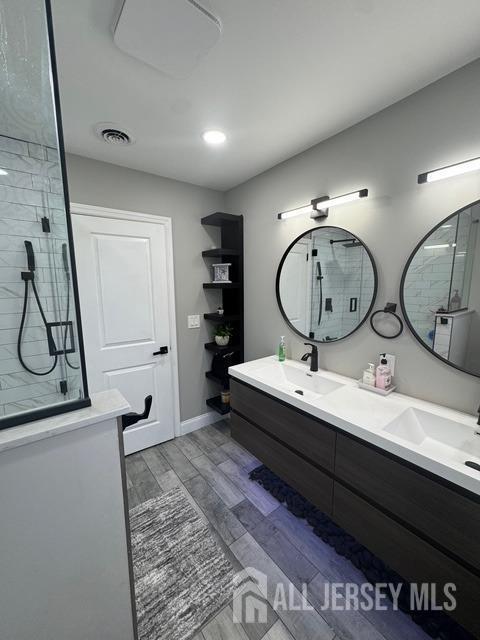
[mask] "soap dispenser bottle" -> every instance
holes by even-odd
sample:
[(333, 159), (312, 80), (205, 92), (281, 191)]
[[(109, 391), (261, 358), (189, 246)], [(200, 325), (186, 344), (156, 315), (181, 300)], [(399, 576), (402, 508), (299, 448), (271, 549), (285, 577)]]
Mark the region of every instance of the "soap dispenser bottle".
[(381, 357), (380, 363), (376, 370), (376, 387), (381, 389), (386, 390), (391, 386), (392, 382), (392, 377), (390, 367), (388, 366), (388, 362), (383, 353)]
[(285, 340), (285, 336), (281, 336), (280, 343), (278, 349), (278, 360), (281, 362), (285, 361), (286, 356), (285, 352), (286, 352)]
[(376, 378), (375, 371), (375, 364), (373, 363), (368, 363), (368, 368), (363, 371), (363, 373), (362, 380), (363, 384), (368, 385), (374, 387), (375, 385)]

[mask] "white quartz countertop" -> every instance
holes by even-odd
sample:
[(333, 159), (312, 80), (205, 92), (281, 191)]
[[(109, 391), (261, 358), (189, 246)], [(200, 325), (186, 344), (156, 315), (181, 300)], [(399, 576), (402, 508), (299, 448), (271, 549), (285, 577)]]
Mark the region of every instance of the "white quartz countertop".
[(96, 393), (91, 395), (92, 406), (47, 418), (0, 430), (0, 452), (82, 428), (114, 418), (130, 411), (130, 406), (117, 389)]
[[(232, 377), (248, 384), (342, 430), (397, 456), (480, 496), (480, 472), (465, 465), (467, 459), (480, 465), (480, 435), (476, 435), (477, 417), (435, 404), (394, 392), (387, 396), (380, 396), (370, 391), (359, 388), (356, 380), (324, 370), (311, 374), (308, 364), (290, 360), (280, 363), (275, 355), (230, 367), (229, 372)], [(300, 389), (304, 395), (297, 394)]]

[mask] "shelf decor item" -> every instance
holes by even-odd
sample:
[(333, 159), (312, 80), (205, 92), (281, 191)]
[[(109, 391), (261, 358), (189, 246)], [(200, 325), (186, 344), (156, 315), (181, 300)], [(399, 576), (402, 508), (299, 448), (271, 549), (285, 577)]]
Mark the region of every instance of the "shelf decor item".
[(226, 324), (222, 324), (224, 325), (220, 325), (215, 329), (214, 336), (215, 341), (218, 346), (227, 346), (231, 337), (233, 333), (233, 328)]
[(218, 264), (213, 264), (212, 266), (214, 270), (214, 276), (213, 283), (231, 283), (229, 276), (229, 268), (231, 265), (231, 263), (220, 263)]

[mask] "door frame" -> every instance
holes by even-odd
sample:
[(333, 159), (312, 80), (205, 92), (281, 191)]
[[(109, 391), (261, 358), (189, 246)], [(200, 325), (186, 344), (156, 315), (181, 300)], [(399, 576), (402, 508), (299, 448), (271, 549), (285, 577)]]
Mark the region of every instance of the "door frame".
[[(173, 251), (172, 220), (168, 217), (144, 213), (70, 202), (70, 214), (130, 221), (151, 223), (163, 225), (166, 233), (166, 243), (167, 253), (166, 257), (167, 271), (168, 309), (170, 340), (170, 356), (173, 390), (173, 412), (175, 437), (181, 436), (179, 392), (178, 361), (176, 325), (175, 293)], [(133, 435), (136, 429), (134, 427), (125, 433)], [(139, 425), (138, 429), (143, 428)]]

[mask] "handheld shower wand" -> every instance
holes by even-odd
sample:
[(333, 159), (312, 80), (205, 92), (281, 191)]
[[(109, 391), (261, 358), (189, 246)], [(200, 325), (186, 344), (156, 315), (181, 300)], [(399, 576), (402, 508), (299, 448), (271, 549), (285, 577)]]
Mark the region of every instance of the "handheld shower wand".
[(35, 258), (33, 248), (31, 241), (25, 240), (24, 243), (26, 251), (27, 257), (27, 263), (28, 271), (32, 273), (35, 271)]
[(68, 257), (67, 251), (67, 247), (66, 243), (62, 243), (62, 257), (64, 268), (68, 282), (70, 279), (70, 271)]
[(36, 371), (27, 366), (23, 358), (22, 351), (22, 341), (27, 312), (28, 302), (29, 282), (31, 284), (41, 318), (47, 332), (47, 340), (51, 354), (55, 349), (55, 345), (40, 299), (35, 282), (35, 258), (32, 242), (25, 239), (24, 243), (27, 257), (27, 271), (21, 272), (21, 276), (24, 283), (24, 298), (22, 314), (17, 342), (17, 354), (20, 362), (24, 369), (33, 375), (40, 376), (45, 376), (51, 373), (55, 369), (58, 360), (58, 356), (54, 354), (54, 360), (52, 365), (48, 370), (41, 372)]

